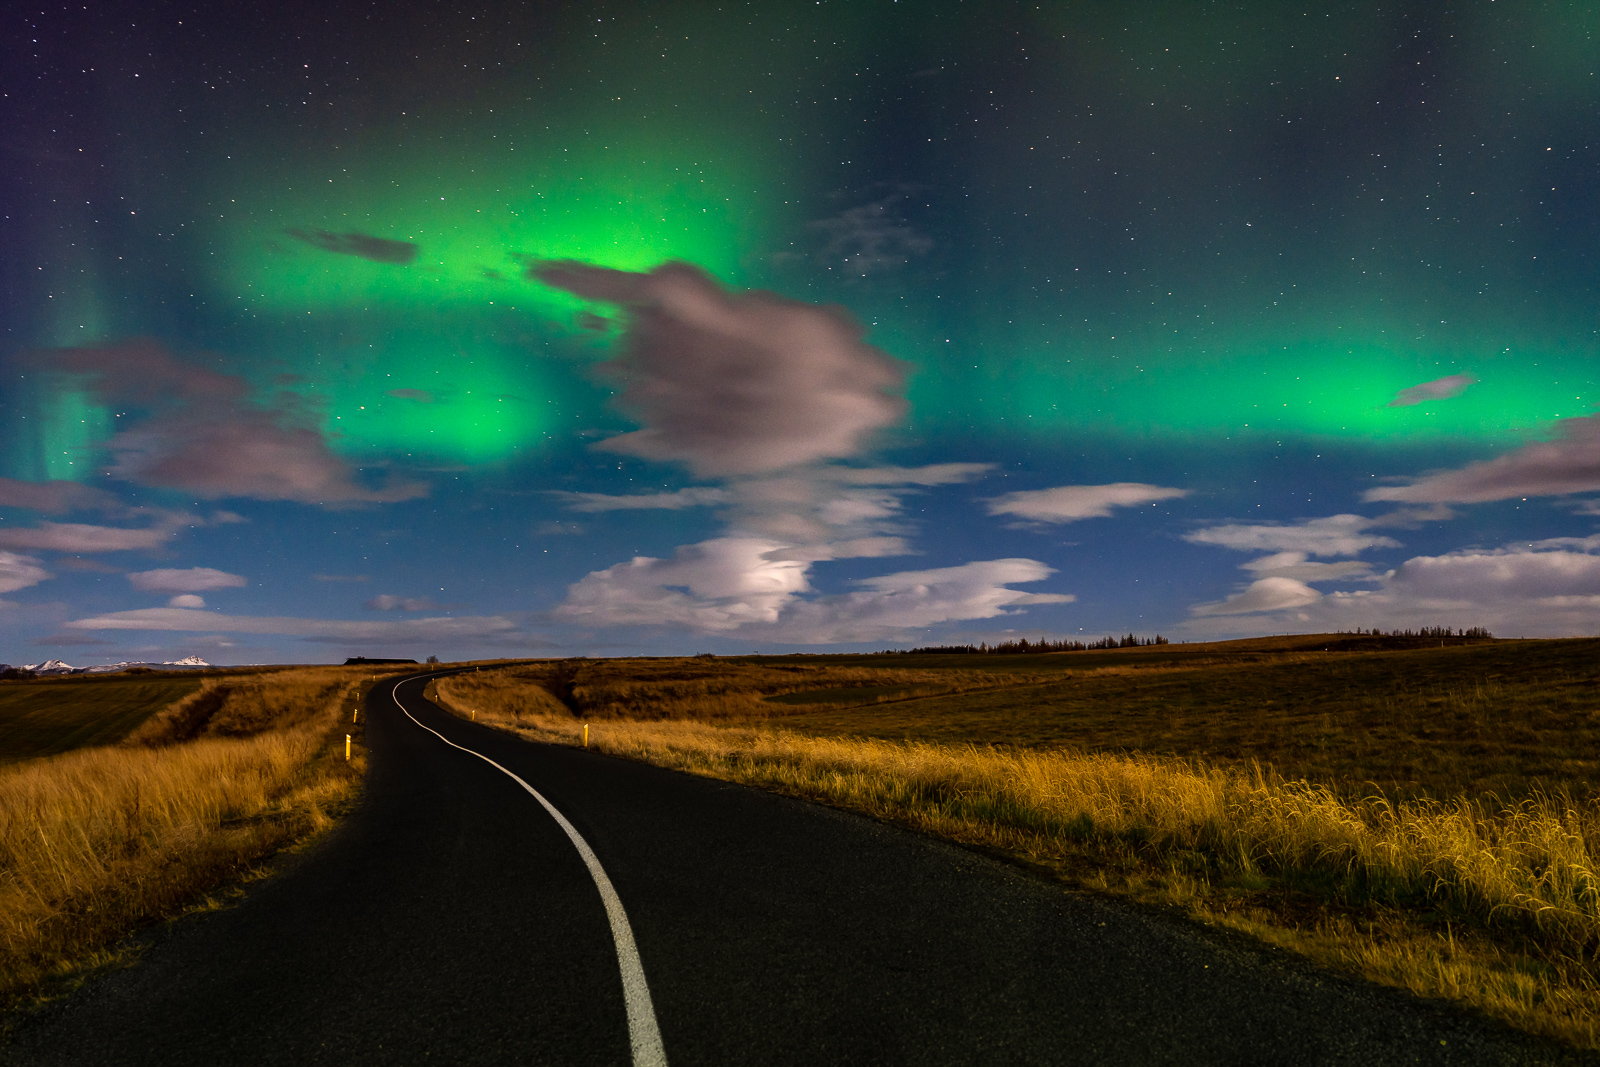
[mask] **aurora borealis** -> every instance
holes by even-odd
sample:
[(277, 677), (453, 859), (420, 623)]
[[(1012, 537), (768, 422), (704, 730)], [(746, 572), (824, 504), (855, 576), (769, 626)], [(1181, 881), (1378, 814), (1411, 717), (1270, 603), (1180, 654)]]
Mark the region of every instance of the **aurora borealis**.
[(4, 310), (0, 370), (0, 661), (157, 659), (197, 652), (214, 662), (321, 661), (352, 655), (506, 655), (817, 650), (1158, 631), (1175, 639), (1373, 627), (1486, 626), (1503, 636), (1600, 632), (1600, 117), (1599, 14), (1591, 4), (1022, 4), (873, 1), (843, 4), (249, 5), (107, 4), (10, 16), (4, 64)]

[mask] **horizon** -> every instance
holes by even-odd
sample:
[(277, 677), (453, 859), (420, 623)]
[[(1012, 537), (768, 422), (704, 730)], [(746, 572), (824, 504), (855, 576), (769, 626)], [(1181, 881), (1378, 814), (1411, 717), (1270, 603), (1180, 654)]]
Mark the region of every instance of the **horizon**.
[(688, 4), (392, 13), (381, 26), (347, 4), (196, 11), (146, 3), (32, 15), (0, 73), (8, 122), (0, 433), (0, 661), (337, 663), (354, 656), (481, 658), (841, 652), (1161, 633), (1174, 642), (1440, 626), (1532, 637), (1600, 635), (1600, 160), (1596, 9), (1342, 5), (1298, 13), (1260, 1), (1230, 11), (1095, 4), (1050, 10), (874, 3), (752, 6), (735, 15)]

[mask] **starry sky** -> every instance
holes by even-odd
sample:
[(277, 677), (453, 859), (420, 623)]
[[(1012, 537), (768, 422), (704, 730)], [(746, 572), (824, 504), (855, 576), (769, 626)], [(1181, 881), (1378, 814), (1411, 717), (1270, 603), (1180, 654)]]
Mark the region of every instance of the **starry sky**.
[(677, 2), (372, 4), (77, 3), (8, 12), (0, 48), (0, 661), (90, 663), (200, 655), (215, 663), (338, 661), (349, 655), (470, 657), (823, 651), (1159, 632), (1177, 641), (1376, 627), (1487, 626), (1499, 636), (1600, 634), (1600, 9), (1587, 2), (1337, 3)]

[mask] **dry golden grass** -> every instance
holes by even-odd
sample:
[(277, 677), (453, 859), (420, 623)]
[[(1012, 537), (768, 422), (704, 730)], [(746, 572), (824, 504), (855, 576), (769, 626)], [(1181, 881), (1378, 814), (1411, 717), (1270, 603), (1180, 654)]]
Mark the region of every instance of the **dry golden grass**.
[[(1020, 683), (1024, 677), (979, 670), (935, 670), (840, 667), (799, 663), (772, 666), (731, 661), (676, 658), (652, 660), (555, 660), (516, 668), (456, 676), (439, 683), (469, 702), (508, 709), (564, 708), (593, 720), (628, 719), (764, 720), (794, 713), (987, 690)], [(805, 702), (801, 707), (774, 702), (767, 698), (820, 691), (839, 694), (837, 699)]]
[(120, 746), (80, 750), (0, 770), (0, 1001), (36, 994), (50, 979), (71, 974), (141, 922), (171, 914), (205, 891), (245, 875), (262, 858), (325, 827), (358, 786), (363, 760), (344, 761), (343, 734), (360, 730), (349, 723), (365, 674), (360, 669), (319, 668), (216, 680), (153, 717)]
[[(1225, 924), (1369, 978), (1473, 1005), (1518, 1027), (1594, 1049), (1600, 1017), (1600, 884), (1594, 859), (1600, 851), (1600, 804), (1535, 793), (1507, 806), (1476, 800), (1349, 798), (1321, 785), (1283, 780), (1268, 771), (1146, 755), (1026, 750), (878, 739), (804, 736), (779, 726), (612, 720), (591, 722), (590, 744), (617, 755), (823, 801), (1045, 866), (1073, 883), (1181, 907), (1199, 919)], [(536, 697), (518, 706), (514, 686), (481, 675), (442, 680), (436, 688), (441, 704), (532, 739), (580, 745), (583, 723), (558, 701)]]

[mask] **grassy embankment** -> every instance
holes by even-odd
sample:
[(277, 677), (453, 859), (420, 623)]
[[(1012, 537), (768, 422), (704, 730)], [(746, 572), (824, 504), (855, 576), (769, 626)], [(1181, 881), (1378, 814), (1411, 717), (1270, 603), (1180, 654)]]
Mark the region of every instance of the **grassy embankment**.
[[(344, 734), (361, 730), (350, 721), (370, 673), (360, 668), (309, 668), (250, 674), (0, 683), (0, 710), (26, 709), (0, 730), (1, 759), (31, 752), (59, 752), (0, 767), (0, 1005), (20, 1003), (117, 959), (111, 946), (141, 923), (214, 902), (204, 894), (248, 878), (261, 859), (322, 829), (356, 791), (364, 765), (360, 744), (351, 763), (344, 760)], [(99, 745), (60, 752), (70, 738)]]
[(1469, 1004), (1522, 1028), (1590, 1048), (1600, 1047), (1600, 789), (1600, 641), (1495, 642), (1428, 649), (1322, 651), (1292, 640), (1099, 653), (1003, 657), (804, 657), (719, 660), (568, 661), (446, 678), (435, 686), (443, 704), (532, 738), (577, 744), (588, 721), (593, 745), (617, 754), (827, 802), (1022, 859), (1074, 884), (1174, 907), (1372, 979)]

